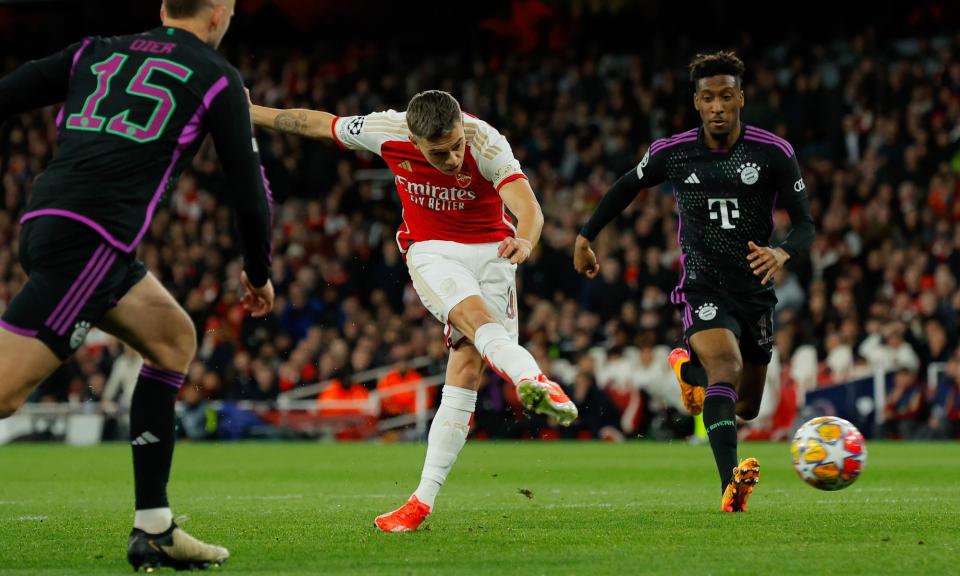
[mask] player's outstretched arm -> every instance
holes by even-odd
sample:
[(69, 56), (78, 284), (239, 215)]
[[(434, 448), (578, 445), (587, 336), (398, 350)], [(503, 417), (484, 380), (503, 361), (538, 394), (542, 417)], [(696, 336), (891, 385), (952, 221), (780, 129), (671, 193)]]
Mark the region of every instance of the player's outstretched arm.
[(23, 112), (64, 101), (66, 97), (73, 60), (73, 55), (87, 43), (70, 46), (64, 50), (43, 59), (27, 62), (8, 75), (0, 79), (0, 124), (9, 117)]
[(510, 212), (517, 218), (517, 234), (515, 238), (508, 238), (502, 241), (498, 250), (498, 255), (516, 264), (521, 264), (529, 257), (532, 250), (539, 240), (544, 222), (541, 208), (526, 178), (520, 178), (510, 181), (502, 186), (499, 193)]
[(665, 153), (651, 155), (649, 149), (637, 167), (620, 177), (606, 193), (581, 231), (576, 240), (574, 254), (574, 265), (577, 272), (591, 279), (597, 276), (600, 268), (595, 254), (590, 245), (603, 228), (623, 212), (633, 201), (641, 190), (660, 184), (666, 179)]
[(272, 129), (281, 132), (321, 140), (333, 140), (332, 126), (335, 116), (327, 112), (304, 109), (277, 109), (251, 104), (250, 109), (252, 119), (256, 126)]
[(648, 153), (637, 168), (626, 173), (608, 190), (586, 224), (582, 228), (576, 240), (574, 251), (574, 267), (577, 272), (591, 279), (596, 277), (600, 268), (595, 254), (590, 244), (608, 223), (616, 218), (628, 207), (643, 188), (658, 183), (648, 174), (644, 175), (644, 168), (648, 167), (649, 157)]

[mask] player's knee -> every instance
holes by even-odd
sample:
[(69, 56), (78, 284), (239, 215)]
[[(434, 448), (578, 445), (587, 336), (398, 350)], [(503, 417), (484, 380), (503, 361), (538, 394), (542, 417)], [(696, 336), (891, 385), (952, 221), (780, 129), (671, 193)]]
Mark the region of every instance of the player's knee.
[(488, 324), (498, 323), (497, 319), (495, 318), (485, 310), (481, 310), (477, 311), (473, 311), (467, 319), (468, 325), (472, 328), (474, 332), (481, 327)]
[(744, 364), (738, 354), (732, 352), (730, 353), (721, 353), (702, 360), (711, 381), (720, 381), (734, 383), (738, 381)]
[(485, 324), (498, 322), (497, 320), (487, 309), (482, 300), (477, 297), (470, 297), (459, 304), (450, 312), (450, 320), (456, 327), (466, 328), (468, 332), (474, 331)]
[(146, 360), (152, 365), (171, 371), (185, 373), (197, 352), (197, 336), (192, 324), (188, 319), (184, 321), (178, 321), (175, 326), (171, 329), (163, 340), (158, 340), (153, 342), (150, 349), (144, 355)]
[(173, 369), (185, 372), (196, 355), (197, 351), (197, 337), (192, 325), (185, 326), (178, 335), (171, 349), (171, 361), (177, 365)]

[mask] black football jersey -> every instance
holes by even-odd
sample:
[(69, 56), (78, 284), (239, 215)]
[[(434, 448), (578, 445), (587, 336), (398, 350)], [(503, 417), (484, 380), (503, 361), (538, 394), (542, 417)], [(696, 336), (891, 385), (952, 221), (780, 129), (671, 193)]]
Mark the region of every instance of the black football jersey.
[[(753, 274), (747, 259), (750, 240), (760, 246), (769, 246), (774, 229), (773, 212), (777, 206), (787, 209), (795, 228), (800, 224), (812, 224), (804, 184), (793, 148), (787, 141), (767, 131), (744, 124), (737, 142), (729, 150), (711, 150), (703, 141), (702, 127), (654, 142), (636, 169), (640, 189), (668, 182), (673, 189), (679, 215), (679, 242), (682, 250), (681, 265), (681, 286), (692, 283), (723, 288), (733, 292), (746, 293), (773, 289), (772, 281), (761, 287), (761, 278)], [(788, 244), (783, 246), (789, 252), (793, 252)]]
[(126, 252), (134, 251), (148, 229), (158, 204), (174, 186), (183, 168), (192, 160), (207, 133), (212, 134), (226, 176), (228, 191), (241, 234), (247, 273), (257, 287), (265, 283), (269, 272), (272, 199), (260, 163), (249, 114), (248, 102), (239, 73), (216, 50), (188, 31), (170, 27), (162, 27), (140, 34), (108, 38), (91, 37), (47, 58), (27, 63), (0, 81), (0, 119), (32, 108), (61, 102), (65, 103), (57, 118), (58, 148), (44, 173), (37, 178), (23, 220), (52, 216), (74, 219), (94, 229), (113, 246)]

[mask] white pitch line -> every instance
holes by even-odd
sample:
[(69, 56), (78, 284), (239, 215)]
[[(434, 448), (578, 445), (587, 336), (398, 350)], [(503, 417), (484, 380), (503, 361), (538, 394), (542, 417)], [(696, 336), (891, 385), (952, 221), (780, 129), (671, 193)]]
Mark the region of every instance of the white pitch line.
[(193, 500), (204, 501), (243, 500), (266, 501), (289, 500), (301, 499), (304, 498), (304, 494), (283, 494), (279, 495), (245, 496), (224, 495), (212, 496), (197, 496), (192, 498)]

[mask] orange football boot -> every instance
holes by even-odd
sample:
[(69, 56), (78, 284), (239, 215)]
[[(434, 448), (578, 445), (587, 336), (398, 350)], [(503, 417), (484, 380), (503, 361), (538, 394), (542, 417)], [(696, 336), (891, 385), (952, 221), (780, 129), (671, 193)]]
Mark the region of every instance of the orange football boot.
[(690, 358), (689, 352), (685, 349), (681, 348), (674, 348), (668, 357), (668, 361), (675, 374), (680, 386), (682, 403), (692, 416), (696, 416), (702, 413), (705, 393), (704, 388), (686, 383), (681, 376), (681, 369), (684, 363), (689, 362)]
[(376, 527), (385, 532), (390, 532), (394, 533), (416, 531), (431, 512), (431, 507), (422, 502), (414, 495), (403, 505), (395, 510), (376, 517), (375, 522)]
[(517, 392), (522, 404), (526, 410), (554, 417), (562, 426), (569, 426), (578, 417), (578, 410), (573, 402), (558, 384), (549, 380), (542, 374), (536, 379), (522, 379), (517, 386)]
[(760, 469), (758, 460), (752, 457), (743, 459), (733, 471), (733, 477), (724, 492), (721, 503), (722, 511), (727, 512), (742, 512), (746, 511), (747, 502), (755, 486), (760, 480)]

